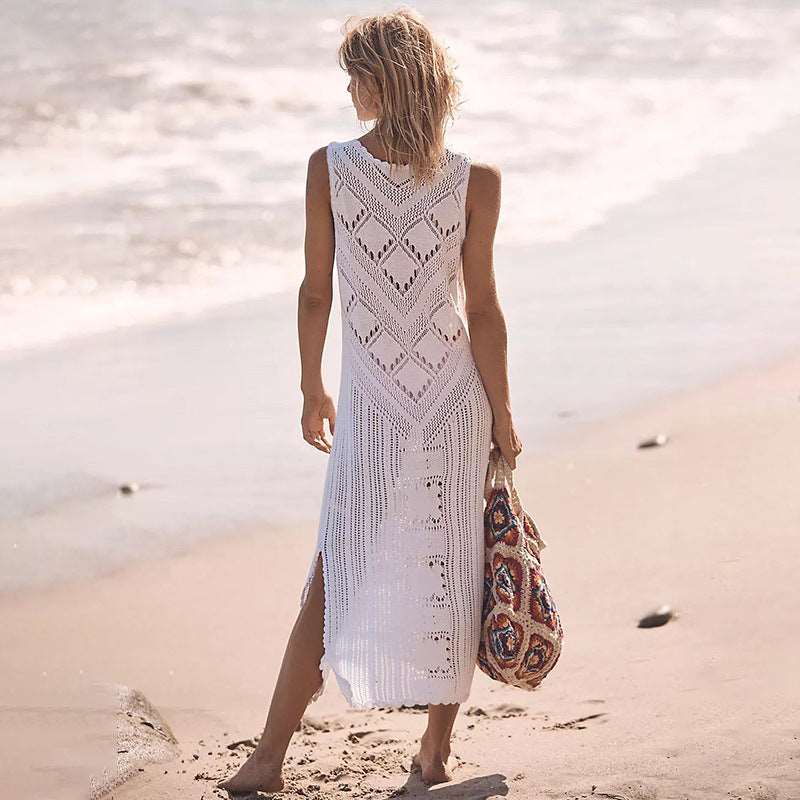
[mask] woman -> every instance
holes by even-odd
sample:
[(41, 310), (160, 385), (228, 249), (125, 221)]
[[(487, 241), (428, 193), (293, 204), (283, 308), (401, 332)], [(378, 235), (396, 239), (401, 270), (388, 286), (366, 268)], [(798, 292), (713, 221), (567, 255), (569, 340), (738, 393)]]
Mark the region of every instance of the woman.
[[(362, 20), (346, 36), (339, 50), (340, 63), (350, 76), (349, 90), (359, 120), (375, 122), (364, 137), (331, 144), (312, 153), (308, 166), (306, 210), (306, 273), (299, 292), (298, 324), (304, 401), (301, 424), (305, 441), (329, 455), (316, 550), (301, 595), (301, 609), (289, 639), (264, 730), (257, 747), (233, 778), (218, 785), (231, 791), (279, 791), (282, 787), (281, 768), (289, 742), (309, 702), (320, 696), (330, 669), (349, 703), (358, 708), (427, 704), (428, 724), (412, 764), (427, 785), (447, 781), (451, 733), (458, 708), (470, 692), (479, 638), (483, 572), (483, 485), (493, 441), (513, 469), (522, 447), (512, 424), (506, 363), (506, 328), (494, 285), (492, 251), (500, 200), (499, 170), (444, 147), (444, 127), (456, 104), (457, 82), (445, 51), (414, 11), (403, 10)], [(337, 410), (322, 381), (321, 360), (331, 306), (334, 257), (337, 265), (342, 316), (342, 371)]]

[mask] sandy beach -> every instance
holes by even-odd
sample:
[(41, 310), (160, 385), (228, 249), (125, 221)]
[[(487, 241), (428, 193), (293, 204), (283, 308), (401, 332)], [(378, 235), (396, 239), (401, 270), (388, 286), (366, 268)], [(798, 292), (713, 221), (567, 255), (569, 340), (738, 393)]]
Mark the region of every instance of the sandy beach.
[[(548, 541), (544, 564), (567, 634), (561, 662), (539, 690), (528, 693), (495, 684), (479, 672), (454, 732), (454, 783), (427, 791), (407, 767), (425, 718), (421, 709), (349, 710), (332, 677), (292, 742), (286, 767), (287, 796), (316, 798), (453, 797), (771, 798), (800, 798), (800, 695), (790, 665), (798, 663), (800, 603), (793, 574), (800, 555), (800, 450), (800, 353), (640, 406), (616, 420), (579, 429), (557, 453), (518, 462), (516, 486)], [(139, 713), (160, 763), (126, 764), (133, 774), (112, 796), (142, 800), (224, 797), (213, 785), (237, 766), (259, 734), (313, 544), (312, 530), (255, 530), (197, 546), (185, 555), (132, 565), (106, 577), (2, 598), (0, 619), (4, 633), (2, 758), (8, 797), (78, 797), (85, 774), (115, 775), (115, 717), (120, 715), (115, 684), (139, 690), (160, 715), (163, 727)], [(677, 616), (662, 628), (638, 629), (639, 617), (666, 602)], [(664, 447), (638, 449), (637, 442), (662, 431), (670, 438)]]
[[(794, 203), (800, 178), (800, 12), (789, 4), (640, 4), (635, 10), (603, 0), (595, 4), (426, 4), (461, 60), (467, 98), (449, 144), (502, 168), (504, 198), (495, 251), (496, 278), (509, 332), (508, 351), (515, 424), (525, 446), (514, 479), (547, 544), (542, 562), (566, 632), (560, 662), (538, 690), (529, 693), (496, 684), (479, 671), (455, 725), (450, 784), (427, 788), (408, 769), (426, 720), (423, 708), (351, 710), (331, 674), (323, 696), (310, 706), (288, 752), (285, 797), (319, 800), (435, 797), (449, 799), (800, 800), (800, 594), (795, 574), (800, 558), (800, 230)], [(303, 274), (303, 196), (308, 155), (326, 142), (358, 136), (345, 76), (332, 60), (348, 5), (295, 3), (110, 4), (10, 0), (1, 16), (0, 157), (7, 178), (0, 193), (0, 552), (0, 769), (3, 800), (223, 800), (214, 784), (236, 771), (260, 734), (315, 542), (326, 457), (301, 440), (296, 291)], [(322, 370), (330, 394), (339, 390), (341, 323), (337, 285)], [(639, 618), (667, 604), (675, 615), (662, 627), (640, 629)], [(641, 449), (638, 443), (663, 432), (666, 445)]]

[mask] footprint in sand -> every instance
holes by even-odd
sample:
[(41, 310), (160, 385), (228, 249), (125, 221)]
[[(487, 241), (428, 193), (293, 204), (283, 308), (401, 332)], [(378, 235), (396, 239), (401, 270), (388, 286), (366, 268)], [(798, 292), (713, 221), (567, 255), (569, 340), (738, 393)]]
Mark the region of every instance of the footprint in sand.
[(559, 723), (549, 726), (543, 726), (542, 730), (570, 729), (575, 730), (580, 730), (589, 727), (580, 723), (607, 716), (608, 715), (604, 712), (594, 714)]
[(465, 712), (466, 716), (481, 717), (488, 719), (501, 719), (513, 717), (528, 716), (529, 712), (525, 707), (511, 704), (496, 704), (498, 705), (484, 707), (476, 706), (472, 706)]
[(387, 729), (374, 730), (352, 731), (347, 737), (350, 742), (355, 743), (360, 743), (366, 747), (376, 747), (384, 745), (395, 744), (403, 739), (401, 733)]
[(303, 716), (297, 730), (305, 734), (324, 733), (330, 733), (331, 731), (345, 729), (344, 723), (337, 719), (324, 719), (308, 716)]

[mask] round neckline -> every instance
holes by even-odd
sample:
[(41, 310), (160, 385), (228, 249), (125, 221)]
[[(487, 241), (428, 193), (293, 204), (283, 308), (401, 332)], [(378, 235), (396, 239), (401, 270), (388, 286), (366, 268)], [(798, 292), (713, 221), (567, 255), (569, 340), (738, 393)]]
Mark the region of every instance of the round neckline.
[(371, 160), (376, 163), (388, 167), (393, 167), (401, 170), (410, 168), (411, 164), (394, 164), (378, 158), (371, 154), (367, 148), (362, 144), (357, 137), (350, 141), (365, 155)]

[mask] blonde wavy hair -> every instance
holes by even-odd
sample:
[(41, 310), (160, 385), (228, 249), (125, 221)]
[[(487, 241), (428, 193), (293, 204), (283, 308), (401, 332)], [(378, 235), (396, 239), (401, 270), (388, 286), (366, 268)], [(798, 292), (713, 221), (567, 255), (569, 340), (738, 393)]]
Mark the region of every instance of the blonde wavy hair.
[(443, 163), (445, 130), (448, 120), (454, 120), (459, 101), (461, 81), (455, 75), (453, 63), (446, 48), (437, 41), (417, 11), (405, 6), (393, 12), (360, 18), (354, 27), (346, 30), (351, 17), (345, 25), (345, 37), (338, 50), (338, 64), (354, 78), (355, 91), (362, 81), (376, 97), (379, 109), (374, 123), (375, 134), (387, 152), (389, 164), (396, 164), (396, 156), (402, 156), (409, 164), (418, 185), (434, 177)]

